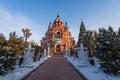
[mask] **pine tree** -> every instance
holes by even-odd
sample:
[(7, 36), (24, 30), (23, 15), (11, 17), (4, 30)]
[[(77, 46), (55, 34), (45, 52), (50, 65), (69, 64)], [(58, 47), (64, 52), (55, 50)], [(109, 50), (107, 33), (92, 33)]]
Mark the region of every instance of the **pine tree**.
[(77, 47), (79, 47), (81, 42), (81, 40), (85, 48), (86, 47), (87, 47), (89, 52), (89, 57), (92, 57), (94, 53), (94, 46), (96, 43), (95, 42), (95, 38), (97, 38), (99, 36), (97, 32), (95, 30), (93, 34), (93, 31), (89, 30), (86, 30), (85, 26), (82, 20), (80, 27), (79, 38), (78, 37)]
[(3, 34), (1, 32), (0, 37), (0, 75), (2, 75), (6, 72), (5, 71), (4, 67), (5, 69), (5, 63), (6, 57), (7, 49), (6, 45), (7, 47), (7, 41)]
[(91, 30), (87, 31), (85, 35), (84, 36), (84, 44), (86, 48), (87, 46), (89, 53), (89, 57), (93, 57), (94, 51), (94, 45), (95, 43), (93, 31), (89, 31)]
[[(80, 41), (84, 41), (84, 36), (86, 33), (86, 28), (82, 20), (80, 27), (79, 38), (78, 39), (77, 46), (81, 46), (79, 44), (82, 42)], [(83, 45), (85, 45), (84, 42)]]
[(99, 43), (96, 45), (96, 50), (98, 54), (98, 58), (102, 61), (105, 62), (101, 64), (101, 68), (104, 72), (109, 73), (115, 74), (115, 75), (119, 73), (120, 65), (120, 52), (119, 48), (120, 50), (119, 44), (120, 46), (120, 40), (119, 42), (120, 37), (118, 36), (119, 30), (118, 33), (115, 32), (111, 26), (109, 26), (109, 28), (107, 30), (103, 28), (100, 28), (99, 31), (99, 37), (95, 39), (97, 40), (96, 41)]
[(17, 56), (23, 53), (24, 47), (24, 43), (25, 45), (24, 40), (22, 37), (17, 37), (16, 32), (12, 32), (9, 34), (9, 38), (8, 42), (9, 44), (8, 45), (12, 48), (10, 49), (16, 52), (16, 56)]
[(9, 35), (9, 40), (6, 40), (3, 34), (0, 34), (0, 65), (1, 63), (0, 68), (0, 74), (2, 74), (6, 72), (8, 70), (14, 69), (15, 67), (17, 56), (21, 54), (22, 52), (23, 54), (24, 46), (23, 47), (24, 43), (23, 38), (19, 37), (17, 37), (16, 32), (11, 32)]
[(42, 56), (44, 52), (45, 51), (41, 48), (42, 47), (34, 43), (34, 45), (32, 44), (35, 49), (35, 55), (34, 53), (35, 57), (34, 55), (34, 61), (39, 60)]

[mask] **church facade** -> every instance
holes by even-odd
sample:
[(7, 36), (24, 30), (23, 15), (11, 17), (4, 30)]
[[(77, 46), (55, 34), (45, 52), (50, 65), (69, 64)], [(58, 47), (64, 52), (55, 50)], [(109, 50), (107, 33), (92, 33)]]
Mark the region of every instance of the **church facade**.
[(44, 36), (41, 41), (41, 46), (43, 49), (47, 49), (49, 47), (50, 48), (49, 52), (50, 50), (50, 55), (59, 54), (64, 54), (66, 50), (67, 49), (74, 50), (75, 46), (75, 41), (73, 37), (71, 35), (71, 31), (70, 33), (69, 28), (66, 21), (65, 25), (62, 19), (61, 19), (59, 15), (58, 14), (56, 18), (53, 22), (53, 23), (50, 22), (49, 26), (48, 24), (48, 29), (45, 34), (45, 38)]

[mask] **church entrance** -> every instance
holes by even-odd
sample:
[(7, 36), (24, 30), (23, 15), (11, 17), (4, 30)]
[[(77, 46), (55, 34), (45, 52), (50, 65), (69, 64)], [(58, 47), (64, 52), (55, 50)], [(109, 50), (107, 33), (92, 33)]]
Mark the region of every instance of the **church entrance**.
[(60, 54), (61, 53), (61, 49), (60, 45), (57, 45), (56, 48), (56, 54)]

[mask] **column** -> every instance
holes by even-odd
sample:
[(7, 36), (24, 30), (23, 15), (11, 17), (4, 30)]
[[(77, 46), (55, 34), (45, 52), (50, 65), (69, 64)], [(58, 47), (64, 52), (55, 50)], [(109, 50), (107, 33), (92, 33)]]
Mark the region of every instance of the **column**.
[(50, 55), (50, 44), (48, 44), (48, 57), (52, 57)]
[(46, 53), (46, 49), (44, 49), (44, 57), (45, 59), (47, 54)]
[(68, 49), (68, 57), (70, 57), (70, 49)]
[(67, 43), (66, 46), (66, 55), (65, 55), (67, 58)]

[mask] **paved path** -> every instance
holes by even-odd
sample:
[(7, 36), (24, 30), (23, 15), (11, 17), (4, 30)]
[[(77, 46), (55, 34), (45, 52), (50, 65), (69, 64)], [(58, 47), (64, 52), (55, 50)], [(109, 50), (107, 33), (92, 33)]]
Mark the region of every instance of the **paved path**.
[(87, 80), (73, 68), (71, 64), (66, 61), (68, 60), (64, 60), (66, 59), (61, 55), (55, 55), (57, 56), (53, 56), (46, 61), (43, 65), (39, 67), (31, 73), (22, 79), (23, 80)]

